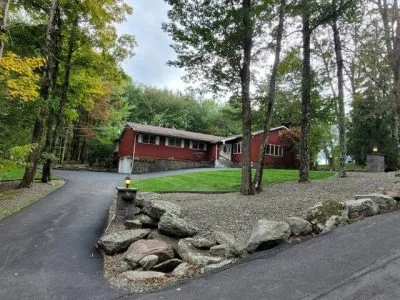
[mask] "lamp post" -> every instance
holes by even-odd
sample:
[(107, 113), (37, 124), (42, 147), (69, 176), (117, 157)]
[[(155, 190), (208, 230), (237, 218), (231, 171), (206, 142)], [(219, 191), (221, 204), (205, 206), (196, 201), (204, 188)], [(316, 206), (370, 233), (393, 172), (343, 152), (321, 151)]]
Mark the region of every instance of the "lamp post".
[(128, 175), (128, 177), (126, 177), (124, 181), (126, 188), (129, 188), (129, 186), (131, 183), (131, 179)]
[(377, 153), (378, 151), (378, 147), (376, 146), (374, 146), (373, 149), (372, 149), (374, 153)]

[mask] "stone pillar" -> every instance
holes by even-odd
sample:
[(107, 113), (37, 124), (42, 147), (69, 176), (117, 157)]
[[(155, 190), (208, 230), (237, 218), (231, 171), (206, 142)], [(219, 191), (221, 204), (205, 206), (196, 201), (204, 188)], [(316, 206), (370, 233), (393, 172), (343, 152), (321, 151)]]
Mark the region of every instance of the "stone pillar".
[(123, 220), (133, 219), (134, 218), (136, 194), (138, 189), (132, 188), (128, 188), (118, 187), (117, 189), (118, 193), (117, 196), (116, 215), (116, 219)]
[(385, 170), (385, 154), (375, 153), (370, 153), (372, 154), (367, 154), (367, 172), (384, 172)]

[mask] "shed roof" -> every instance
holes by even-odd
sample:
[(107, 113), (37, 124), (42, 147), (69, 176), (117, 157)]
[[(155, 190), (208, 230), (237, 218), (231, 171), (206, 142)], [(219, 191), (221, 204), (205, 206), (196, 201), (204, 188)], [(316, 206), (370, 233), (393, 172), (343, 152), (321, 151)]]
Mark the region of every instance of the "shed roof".
[(205, 134), (192, 132), (170, 128), (161, 127), (143, 124), (128, 122), (127, 125), (137, 132), (157, 135), (173, 137), (198, 141), (201, 141), (215, 143), (219, 142), (225, 138), (212, 135)]

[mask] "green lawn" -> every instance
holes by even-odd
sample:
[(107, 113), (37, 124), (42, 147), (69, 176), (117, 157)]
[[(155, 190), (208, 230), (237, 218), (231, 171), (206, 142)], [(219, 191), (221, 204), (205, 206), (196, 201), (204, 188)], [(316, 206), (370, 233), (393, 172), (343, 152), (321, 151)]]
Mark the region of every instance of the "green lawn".
[[(10, 168), (0, 169), (0, 181), (19, 180), (21, 180), (23, 176), (24, 172), (25, 169), (20, 167), (13, 167), (15, 168)], [(40, 180), (41, 178), (41, 173), (39, 172), (37, 172), (35, 178), (36, 179)], [(52, 176), (52, 179), (58, 179), (60, 178), (56, 176)]]
[[(241, 171), (240, 169), (231, 170), (209, 171), (178, 175), (158, 178), (133, 181), (131, 187), (137, 188), (141, 191), (154, 192), (230, 192), (239, 191), (241, 175)], [(268, 169), (264, 171), (263, 181), (263, 185), (283, 182), (288, 181), (298, 181), (298, 170)], [(334, 176), (335, 172), (323, 171), (315, 171), (310, 173), (311, 180), (325, 179)]]

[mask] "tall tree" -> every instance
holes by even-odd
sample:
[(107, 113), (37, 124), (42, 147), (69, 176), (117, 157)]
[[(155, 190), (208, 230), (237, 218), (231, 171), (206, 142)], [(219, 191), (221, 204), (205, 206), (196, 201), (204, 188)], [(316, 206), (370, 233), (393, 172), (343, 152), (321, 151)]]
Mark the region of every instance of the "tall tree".
[(311, 85), (312, 81), (311, 76), (311, 38), (313, 31), (322, 25), (329, 24), (332, 20), (336, 19), (344, 13), (348, 9), (354, 5), (357, 0), (347, 0), (332, 4), (323, 2), (302, 0), (300, 3), (300, 8), (302, 20), (303, 54), (302, 94), (302, 114), (301, 131), (300, 154), (299, 182), (304, 183), (309, 181), (310, 159), (309, 147), (310, 145), (310, 116), (311, 94)]
[[(337, 101), (337, 120), (339, 132), (339, 146), (340, 150), (339, 177), (342, 178), (346, 177), (346, 162), (347, 152), (345, 116), (344, 93), (344, 64), (342, 50), (342, 43), (338, 25), (337, 15), (332, 22), (332, 27), (334, 38), (335, 51), (336, 59), (337, 83), (338, 88)], [(334, 7), (337, 5), (337, 0), (333, 0)]]
[(8, 15), (9, 10), (10, 0), (0, 0), (0, 58), (3, 56), (4, 46), (6, 38), (6, 27)]
[(229, 91), (240, 96), (242, 109), (243, 157), (241, 193), (246, 194), (253, 194), (254, 190), (251, 175), (251, 147), (250, 143), (251, 135), (251, 103), (250, 95), (251, 75), (250, 68), (252, 60), (258, 52), (254, 48), (253, 40), (255, 35), (262, 33), (260, 22), (265, 14), (264, 8), (267, 4), (263, 1), (245, 0), (223, 1), (216, 0), (200, 2), (195, 0), (183, 1), (166, 0), (171, 6), (169, 13), (170, 23), (164, 25), (164, 29), (171, 34), (174, 41), (173, 47), (178, 55), (177, 61), (170, 63), (176, 66), (186, 68), (188, 79), (205, 84), (202, 86), (215, 91)]
[(392, 96), (391, 98), (396, 108), (395, 123), (395, 132), (394, 137), (399, 148), (400, 147), (399, 134), (400, 106), (400, 15), (398, 1), (394, 0), (391, 8), (387, 0), (371, 1), (377, 4), (381, 15), (383, 25), (384, 39), (386, 47), (386, 55), (388, 63), (391, 69), (393, 82), (392, 87)]
[(281, 0), (279, 8), (279, 20), (277, 29), (276, 33), (276, 37), (275, 56), (270, 79), (269, 86), (268, 94), (266, 98), (266, 102), (265, 116), (263, 128), (263, 137), (259, 155), (258, 163), (254, 180), (254, 187), (257, 193), (262, 190), (262, 182), (265, 159), (268, 142), (268, 138), (272, 120), (274, 104), (275, 104), (276, 89), (277, 79), (281, 53), (283, 32), (284, 32), (284, 24), (285, 16), (286, 0)]
[(32, 136), (32, 143), (36, 147), (28, 154), (27, 165), (23, 178), (19, 186), (22, 187), (30, 187), (33, 183), (36, 171), (43, 145), (43, 141), (46, 131), (47, 110), (49, 97), (49, 92), (51, 84), (52, 60), (53, 60), (51, 50), (53, 48), (52, 44), (54, 39), (55, 29), (55, 21), (56, 12), (60, 4), (59, 0), (52, 0), (52, 5), (50, 11), (43, 53), (45, 61), (40, 92), (40, 101), (42, 101), (35, 123)]
[(241, 84), (242, 118), (243, 123), (242, 128), (243, 133), (242, 140), (243, 144), (242, 163), (242, 171), (241, 194), (248, 195), (254, 194), (254, 189), (252, 181), (251, 164), (251, 109), (250, 86), (250, 70), (253, 40), (253, 30), (252, 7), (251, 0), (243, 0), (242, 4), (243, 14), (243, 40), (242, 44), (243, 54), (243, 61), (240, 73)]
[(309, 182), (310, 157), (309, 149), (310, 139), (310, 115), (311, 93), (311, 40), (312, 28), (310, 23), (311, 21), (311, 10), (309, 0), (301, 0), (302, 10), (302, 17), (303, 57), (302, 82), (302, 108), (301, 131), (300, 154), (299, 182)]

